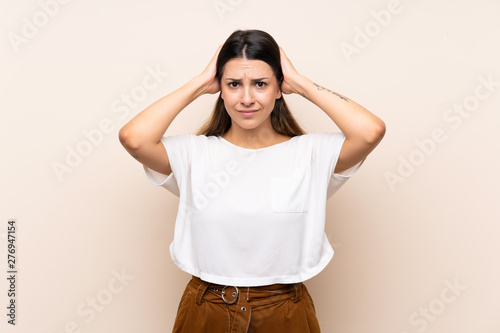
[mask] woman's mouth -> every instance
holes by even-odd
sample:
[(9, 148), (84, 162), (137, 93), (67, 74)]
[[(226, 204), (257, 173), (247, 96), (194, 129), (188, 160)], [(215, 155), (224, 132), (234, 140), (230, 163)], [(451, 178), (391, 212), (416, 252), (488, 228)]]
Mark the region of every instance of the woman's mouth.
[(245, 117), (249, 117), (251, 116), (259, 110), (255, 110), (251, 109), (253, 110), (239, 110), (237, 111)]

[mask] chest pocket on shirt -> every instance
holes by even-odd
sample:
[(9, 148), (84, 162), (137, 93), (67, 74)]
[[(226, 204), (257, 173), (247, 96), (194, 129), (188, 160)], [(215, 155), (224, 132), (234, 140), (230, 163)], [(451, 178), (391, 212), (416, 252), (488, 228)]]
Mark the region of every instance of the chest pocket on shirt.
[(310, 195), (311, 182), (310, 175), (310, 168), (295, 168), (290, 177), (272, 177), (271, 182), (272, 212), (294, 212), (299, 213), (308, 211)]

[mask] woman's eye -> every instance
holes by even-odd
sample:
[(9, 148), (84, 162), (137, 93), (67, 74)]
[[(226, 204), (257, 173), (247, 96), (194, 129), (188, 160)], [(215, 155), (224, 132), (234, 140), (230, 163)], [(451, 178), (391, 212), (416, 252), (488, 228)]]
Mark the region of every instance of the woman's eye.
[[(232, 88), (236, 88), (240, 85), (239, 84), (238, 82), (232, 82), (228, 83), (228, 86)], [(266, 86), (268, 84), (264, 82), (257, 82), (255, 83), (258, 88), (262, 88)]]

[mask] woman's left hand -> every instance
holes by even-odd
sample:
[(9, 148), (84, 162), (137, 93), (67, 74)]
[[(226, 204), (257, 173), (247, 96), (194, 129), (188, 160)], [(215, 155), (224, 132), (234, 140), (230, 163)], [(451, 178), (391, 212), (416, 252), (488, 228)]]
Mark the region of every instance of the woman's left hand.
[(281, 65), (283, 73), (283, 81), (281, 85), (281, 89), (282, 93), (286, 94), (290, 94), (294, 93), (301, 94), (298, 89), (298, 82), (301, 78), (301, 76), (296, 70), (289, 59), (286, 55), (280, 46), (280, 51)]

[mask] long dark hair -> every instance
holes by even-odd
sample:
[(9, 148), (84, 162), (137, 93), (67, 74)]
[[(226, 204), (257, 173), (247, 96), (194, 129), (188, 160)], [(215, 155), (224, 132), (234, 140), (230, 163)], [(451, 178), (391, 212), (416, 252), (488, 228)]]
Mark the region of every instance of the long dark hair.
[[(280, 86), (283, 80), (283, 74), (281, 66), (280, 54), (280, 50), (278, 45), (272, 36), (265, 32), (260, 30), (237, 30), (231, 34), (222, 47), (218, 56), (217, 61), (216, 76), (220, 84), (225, 64), (230, 60), (236, 58), (245, 58), (251, 60), (260, 60), (266, 62), (272, 69), (277, 79)], [(272, 127), (277, 133), (291, 137), (304, 134), (306, 133), (297, 122), (289, 110), (282, 94), (280, 98), (276, 100), (274, 108), (270, 116)], [(198, 135), (215, 136), (219, 136), (228, 131), (231, 125), (231, 119), (226, 110), (220, 93), (210, 118), (197, 132)]]

